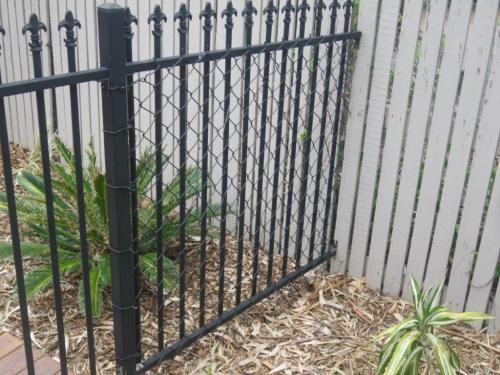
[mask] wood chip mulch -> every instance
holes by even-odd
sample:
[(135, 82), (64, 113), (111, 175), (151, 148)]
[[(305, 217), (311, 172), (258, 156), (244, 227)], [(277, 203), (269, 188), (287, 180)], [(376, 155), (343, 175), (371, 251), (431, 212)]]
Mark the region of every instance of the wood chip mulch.
[[(364, 280), (355, 280), (342, 276), (327, 275), (318, 270), (307, 275), (198, 341), (198, 342), (151, 373), (164, 374), (374, 374), (380, 345), (372, 340), (373, 336), (411, 313), (411, 306), (404, 301), (381, 295), (365, 286)], [(476, 332), (463, 324), (446, 328), (453, 345), (461, 355), (463, 365), (462, 374), (500, 374), (500, 335), (490, 336), (484, 332)], [(70, 370), (77, 374), (88, 374), (86, 337), (84, 319), (75, 302), (76, 291), (75, 280), (62, 279), (66, 340)], [(57, 359), (57, 338), (52, 293), (50, 289), (29, 303), (33, 345), (49, 356)], [(3, 261), (0, 265), (0, 332), (8, 332), (20, 338), (21, 334), (13, 264)], [(112, 316), (108, 305), (100, 319), (94, 322), (99, 374), (114, 374), (113, 330)], [(143, 348), (147, 357), (155, 353), (155, 336), (157, 329), (153, 293), (145, 291), (142, 301)], [(188, 253), (188, 264), (192, 264), (192, 270), (186, 275), (188, 288), (186, 299), (188, 332), (195, 328), (198, 316), (197, 283), (195, 276), (198, 268), (196, 251)], [(217, 298), (217, 255), (209, 246), (207, 266), (207, 318), (213, 317)], [(166, 294), (167, 307), (165, 314), (167, 342), (174, 342), (176, 335), (176, 290)], [(227, 304), (234, 300), (234, 259), (229, 257), (227, 265)], [(14, 169), (21, 168), (28, 154), (17, 146), (12, 146)], [(0, 238), (4, 240), (9, 238), (8, 218), (3, 213), (0, 217)], [(249, 282), (243, 284), (243, 292), (248, 294)], [(27, 261), (25, 266), (28, 270), (35, 265)], [(279, 269), (280, 259), (278, 255), (275, 268)], [(245, 269), (252, 270), (248, 266), (245, 260)], [(3, 180), (0, 187), (3, 192)]]

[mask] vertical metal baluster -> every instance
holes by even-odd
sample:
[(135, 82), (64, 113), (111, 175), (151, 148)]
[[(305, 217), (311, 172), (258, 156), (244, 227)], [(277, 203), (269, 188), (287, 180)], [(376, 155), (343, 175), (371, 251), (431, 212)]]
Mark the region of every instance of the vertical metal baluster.
[[(224, 86), (224, 95), (223, 116), (224, 120), (223, 139), (222, 183), (221, 204), (221, 218), (219, 244), (219, 275), (218, 298), (218, 316), (222, 315), (224, 308), (224, 277), (225, 255), (226, 224), (227, 214), (227, 196), (228, 174), (229, 133), (230, 119), (229, 114), (230, 106), (231, 84), (231, 57), (225, 57)], [(225, 46), (226, 50), (231, 49), (232, 43), (233, 17), (237, 15), (237, 11), (234, 8), (231, 1), (228, 1), (226, 9), (222, 13), (222, 17), (226, 17), (226, 21), (225, 25), (226, 31), (226, 39)], [(242, 267), (239, 263), (236, 267)], [(237, 304), (239, 303), (237, 298)]]
[[(329, 100), (330, 82), (332, 71), (333, 47), (333, 42), (328, 43), (327, 58), (327, 63), (325, 75), (325, 82), (323, 95), (322, 110), (320, 124), (320, 133), (316, 174), (316, 179), (315, 184), (311, 227), (309, 247), (309, 255), (313, 255), (316, 235), (316, 223), (318, 212), (318, 208), (320, 192), (320, 185), (322, 173), (323, 160), (323, 154), (325, 139), (325, 131)], [(330, 35), (334, 35), (335, 31), (337, 12), (337, 3), (335, 2), (328, 7), (331, 9), (330, 25), (330, 29), (329, 31)], [(324, 255), (323, 250), (321, 250), (321, 255)]]
[[(7, 125), (5, 111), (4, 98), (0, 97), (0, 143), (4, 176), (5, 187), (7, 200), (11, 237), (15, 267), (16, 280), (22, 326), (23, 339), (28, 375), (34, 375), (34, 364), (32, 346), (30, 335), (30, 329), (25, 285), (24, 280), (24, 274), (17, 214), (14, 185), (8, 135)], [(0, 25), (0, 33), (5, 35), (5, 29)], [(0, 75), (0, 84), (2, 84), (1, 73)]]
[[(287, 194), (287, 204), (285, 220), (284, 250), (282, 268), (282, 274), (283, 278), (287, 274), (288, 250), (290, 239), (290, 228), (293, 200), (293, 193), (295, 173), (295, 163), (299, 115), (300, 107), (300, 98), (302, 81), (303, 47), (299, 47), (298, 50), (297, 61), (296, 80), (295, 91), (293, 100), (294, 106), (293, 114), (292, 133), (290, 157), (289, 176)], [(299, 38), (304, 38), (305, 32), (306, 13), (310, 8), (306, 0), (302, 0), (301, 4), (298, 6), (297, 10), (300, 11), (299, 22)]]
[[(50, 166), (50, 159), (45, 108), (44, 91), (39, 89), (36, 94), (38, 121), (44, 185), (46, 209), (47, 215), (50, 252), (54, 293), (59, 354), (60, 359), (61, 371), (63, 375), (67, 375), (67, 363), (64, 328), (59, 268), (59, 261), (57, 245), (52, 186)], [(29, 23), (23, 27), (22, 32), (24, 34), (29, 31), (31, 35), (31, 42), (29, 45), (33, 55), (33, 65), (35, 78), (39, 78), (43, 76), (41, 55), (42, 47), (42, 42), (39, 34), (42, 30), (47, 31), (46, 26), (38, 20), (37, 14), (32, 14), (29, 19)]]
[[(187, 82), (187, 68), (185, 63), (181, 61), (179, 71), (180, 69), (179, 131), (180, 138), (179, 141), (179, 199), (179, 219), (180, 223), (179, 228), (179, 245), (180, 249), (179, 254), (180, 261), (179, 280), (180, 295), (179, 308), (180, 317), (179, 332), (180, 338), (183, 338), (185, 334), (185, 271), (186, 267), (185, 262), (185, 248), (186, 192), (186, 170), (187, 148), (186, 140), (187, 134), (187, 95), (188, 91)], [(178, 29), (180, 37), (179, 51), (181, 56), (185, 55), (187, 50), (187, 34), (188, 30), (187, 23), (192, 17), (185, 4), (181, 3), (180, 9), (175, 16), (175, 20), (179, 19), (179, 27)]]
[[(298, 216), (298, 229), (296, 233), (296, 249), (295, 256), (296, 268), (300, 267), (300, 262), (302, 251), (302, 243), (304, 228), (304, 219), (306, 204), (306, 198), (308, 179), (310, 152), (311, 147), (314, 116), (314, 111), (316, 91), (316, 86), (318, 63), (319, 46), (317, 45), (313, 48), (312, 61), (312, 70), (309, 85), (309, 99), (305, 146), (302, 161), (302, 170), (300, 180), (299, 207)], [(315, 28), (314, 35), (318, 37), (321, 33), (321, 25), (323, 16), (322, 12), (325, 7), (323, 0), (319, 0), (315, 6)], [(308, 257), (308, 262), (311, 262), (313, 258), (313, 248), (311, 248)]]
[[(156, 69), (154, 75), (154, 89), (155, 111), (154, 115), (155, 123), (155, 156), (156, 198), (155, 202), (156, 214), (156, 253), (157, 257), (156, 272), (157, 293), (158, 349), (161, 350), (164, 348), (164, 309), (163, 286), (164, 271), (163, 268), (163, 213), (162, 205), (163, 195), (163, 176), (162, 127), (162, 84), (161, 69)], [(153, 22), (154, 24), (152, 33), (154, 37), (154, 58), (161, 58), (162, 26), (161, 21), (167, 22), (167, 17), (162, 12), (160, 6), (156, 5), (153, 12), (148, 18), (148, 24)]]
[[(130, 167), (131, 195), (132, 235), (134, 258), (134, 276), (135, 290), (136, 322), (137, 351), (138, 355), (136, 359), (139, 363), (142, 357), (141, 350), (140, 292), (139, 244), (139, 228), (137, 186), (137, 165), (135, 123), (134, 100), (133, 75), (127, 76), (127, 101), (128, 127)], [(132, 23), (138, 24), (137, 18), (131, 14), (129, 7), (125, 7), (124, 31), (125, 37), (126, 61), (132, 63), (132, 42), (133, 36), (132, 27)]]
[(124, 24), (125, 13), (123, 8), (113, 3), (106, 3), (98, 6), (99, 45), (100, 65), (108, 69), (109, 75), (108, 79), (102, 81), (102, 108), (107, 192), (109, 233), (109, 250), (111, 254), (112, 296), (114, 337), (117, 367), (117, 373), (124, 375), (136, 374), (136, 363), (141, 354), (137, 352), (138, 340), (134, 327), (136, 323), (136, 301), (134, 273), (135, 263), (133, 250), (131, 202), (130, 159), (129, 155), (130, 147), (128, 139), (128, 113), (124, 110), (127, 106), (126, 75), (126, 52)]
[[(238, 218), (239, 220), (238, 227), (237, 266), (236, 305), (241, 302), (241, 293), (242, 271), (243, 253), (245, 214), (246, 192), (247, 170), (248, 137), (249, 115), (251, 61), (251, 55), (246, 53), (244, 67), (244, 82), (243, 105), (243, 120), (241, 136), (241, 155), (239, 173), (240, 179), (239, 202)], [(245, 27), (244, 42), (245, 46), (250, 46), (252, 41), (253, 14), (257, 14), (257, 10), (253, 5), (252, 1), (247, 1), (245, 8), (241, 13), (245, 19)], [(252, 297), (255, 293), (252, 287)]]
[[(335, 162), (337, 142), (339, 124), (342, 100), (347, 50), (347, 45), (348, 41), (344, 40), (342, 43), (338, 83), (335, 107), (335, 112), (333, 125), (332, 148), (330, 155), (327, 188), (327, 197), (325, 205), (325, 210), (323, 220), (323, 230), (321, 242), (321, 253), (324, 254), (326, 249), (328, 234), (330, 219), (330, 213), (333, 190), (333, 186), (335, 170)], [(352, 1), (351, 0), (347, 0), (344, 4), (345, 11), (343, 32), (346, 33), (349, 31)], [(338, 1), (334, 0), (331, 6), (334, 7), (338, 7)]]
[[(77, 203), (79, 223), (80, 241), (84, 298), (86, 325), (88, 344), (90, 374), (96, 375), (96, 364), (94, 340), (90, 284), (89, 275), (89, 257), (85, 211), (85, 205), (83, 185), (83, 168), (78, 101), (77, 85), (73, 83), (70, 87), (70, 99), (72, 126), (73, 148), (74, 152), (75, 164)], [(64, 41), (67, 48), (68, 62), (68, 71), (71, 73), (76, 71), (76, 60), (75, 49), (77, 45), (74, 28), (76, 27), (81, 28), (81, 24), (73, 15), (71, 11), (67, 11), (64, 19), (58, 24), (58, 30), (64, 27), (66, 30), (66, 37)]]
[[(260, 246), (261, 217), (262, 203), (263, 198), (262, 195), (263, 186), (264, 160), (266, 146), (267, 108), (268, 104), (269, 78), (271, 53), (267, 50), (264, 55), (264, 71), (262, 85), (262, 93), (261, 120), (258, 162), (258, 170), (257, 191), (256, 200), (257, 198), (255, 221), (255, 234), (253, 250), (252, 286), (252, 296), (256, 293), (257, 288), (258, 266), (258, 254)], [(270, 0), (264, 9), (262, 14), (268, 14), (265, 21), (266, 25), (265, 43), (271, 43), (273, 20), (273, 13), (277, 13), (278, 9), (274, 5), (272, 0)], [(273, 255), (269, 247), (268, 260), (271, 264), (267, 266), (272, 268), (272, 263)], [(266, 283), (270, 284), (269, 276)]]
[[(205, 279), (206, 257), (207, 225), (208, 195), (208, 168), (209, 136), (209, 126), (210, 108), (209, 104), (210, 96), (210, 61), (206, 60), (203, 64), (203, 116), (202, 120), (203, 124), (202, 135), (202, 180), (201, 203), (200, 232), (201, 230), (200, 255), (200, 289), (199, 294), (200, 302), (199, 325), (200, 329), (204, 325), (205, 319)], [(207, 2), (204, 9), (200, 14), (200, 19), (204, 18), (203, 28), (204, 32), (204, 52), (210, 51), (210, 42), (212, 26), (212, 17), (216, 17), (216, 13), (212, 8), (211, 3)]]
[[(279, 179), (281, 156), (282, 134), (284, 110), (285, 94), (287, 70), (288, 54), (288, 49), (283, 49), (282, 51), (280, 75), (280, 81), (278, 105), (278, 112), (277, 117), (278, 121), (276, 133), (275, 154), (275, 161), (273, 175), (272, 203), (271, 212), (270, 235), (268, 262), (267, 283), (268, 287), (272, 283), (273, 263), (273, 258), (275, 242), (276, 223), (278, 191), (279, 185)], [(289, 33), (291, 21), (291, 12), (296, 11), (290, 0), (287, 0), (287, 3), (283, 6), (282, 11), (284, 14), (284, 22), (283, 41), (287, 41), (289, 38)], [(283, 259), (287, 257), (284, 255)]]

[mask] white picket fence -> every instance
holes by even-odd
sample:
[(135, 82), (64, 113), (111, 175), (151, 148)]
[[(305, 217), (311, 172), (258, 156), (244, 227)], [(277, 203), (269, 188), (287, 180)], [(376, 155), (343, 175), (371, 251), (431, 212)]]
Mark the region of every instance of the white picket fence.
[[(497, 0), (436, 0), (399, 0), (361, 0), (358, 27), (363, 33), (354, 67), (335, 230), (338, 252), (331, 271), (358, 277), (366, 276), (368, 285), (391, 295), (409, 298), (408, 279), (411, 274), (426, 287), (447, 279), (445, 300), (453, 309), (489, 312), (498, 317), (488, 324), (492, 330), (500, 330), (500, 291), (497, 272), (500, 246), (500, 182), (493, 179), (498, 166), (497, 150), (500, 131), (500, 32)], [(7, 30), (0, 66), (5, 81), (31, 78), (32, 72), (29, 50), (19, 31), (34, 10), (49, 27), (48, 41), (54, 60), (44, 59), (45, 73), (63, 73), (67, 71), (66, 58), (62, 36), (57, 31), (57, 24), (64, 16), (65, 9), (72, 9), (84, 27), (79, 33), (78, 69), (98, 67), (97, 43), (96, 0), (33, 0), (15, 1), (0, 0), (0, 22)], [(12, 141), (32, 148), (37, 133), (34, 95), (26, 94), (7, 99), (7, 115)], [(152, 57), (152, 38), (146, 20), (154, 5), (159, 2), (166, 14), (173, 15), (180, 5), (180, 0), (146, 1), (122, 0), (141, 21), (134, 36), (134, 60)], [(98, 83), (80, 84), (82, 135), (84, 145), (93, 136), (102, 153), (100, 103)], [(71, 141), (68, 87), (55, 90), (59, 134), (67, 143)], [(163, 51), (166, 56), (176, 52), (176, 26), (170, 18), (166, 26)], [(214, 38), (215, 48), (223, 48), (223, 26), (219, 17), (215, 22)], [(191, 51), (198, 51), (201, 44), (201, 32), (191, 29), (189, 44)], [(258, 17), (253, 41), (262, 42), (264, 24)], [(204, 0), (187, 0), (194, 16), (201, 11)], [(149, 114), (142, 114), (138, 126), (149, 126), (151, 119)], [(242, 28), (235, 30), (235, 46), (242, 44)], [(212, 0), (219, 15), (226, 0)], [(48, 113), (51, 118), (52, 96), (46, 92)], [(267, 1), (253, 1), (260, 14)], [(232, 1), (239, 11), (243, 8), (243, 0)], [(280, 27), (273, 38), (278, 41), (282, 34)], [(139, 97), (147, 97), (148, 92), (138, 92)], [(340, 13), (338, 31), (343, 26)]]

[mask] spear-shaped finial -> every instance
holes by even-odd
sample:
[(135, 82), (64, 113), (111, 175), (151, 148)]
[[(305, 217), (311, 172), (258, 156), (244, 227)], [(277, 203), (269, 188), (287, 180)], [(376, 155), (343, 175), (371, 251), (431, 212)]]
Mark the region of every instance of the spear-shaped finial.
[(267, 5), (263, 10), (263, 14), (267, 14), (266, 21), (265, 21), (267, 25), (272, 25), (273, 21), (273, 14), (277, 13), (278, 12), (278, 8), (274, 5), (273, 0), (269, 0), (268, 4)]
[(138, 21), (136, 16), (132, 15), (131, 11), (129, 7), (125, 7), (124, 16), (124, 26), (125, 38), (128, 39), (132, 39), (133, 35), (134, 35), (132, 31), (132, 23), (138, 24)]
[(323, 0), (318, 0), (315, 6), (314, 5), (315, 15), (316, 21), (319, 21), (323, 19), (323, 10), (326, 9), (326, 5)]
[(300, 22), (306, 23), (305, 22), (307, 18), (306, 15), (306, 12), (310, 10), (310, 7), (306, 0), (302, 0), (297, 9), (300, 11), (300, 19), (299, 17)]
[(32, 51), (41, 51), (42, 47), (42, 42), (40, 36), (40, 31), (42, 30), (46, 32), (47, 28), (44, 23), (40, 22), (36, 14), (32, 14), (29, 19), (29, 21), (22, 29), (23, 36), (28, 30), (31, 34), (31, 42), (29, 45)]
[(67, 48), (76, 47), (77, 38), (75, 36), (75, 30), (74, 32), (75, 27), (81, 28), (81, 24), (73, 15), (72, 11), (67, 11), (64, 20), (60, 21), (58, 25), (58, 31), (65, 27), (66, 31), (66, 37), (64, 41)]
[(330, 26), (330, 32), (331, 34), (335, 34), (336, 20), (337, 20), (338, 10), (340, 7), (339, 1), (337, 0), (333, 0), (331, 4), (329, 6), (330, 11), (331, 9), (330, 21), (331, 19)]
[(292, 1), (291, 0), (287, 0), (286, 4), (282, 7), (282, 11), (284, 14), (284, 21), (286, 24), (290, 24), (291, 22), (291, 13), (295, 11), (295, 7), (292, 5)]
[(178, 29), (179, 33), (183, 34), (187, 33), (187, 19), (191, 20), (192, 16), (187, 7), (185, 3), (181, 3), (179, 11), (175, 14), (174, 20), (179, 20), (179, 27)]
[(233, 7), (232, 1), (228, 1), (226, 8), (224, 9), (222, 13), (222, 17), (226, 17), (226, 22), (225, 26), (228, 30), (233, 28), (234, 24), (233, 21), (233, 17), (238, 15), (237, 14), (237, 10)]
[(331, 4), (329, 5), (329, 9), (333, 10), (336, 14), (337, 13), (337, 9), (341, 8), (340, 7), (340, 4), (338, 0), (333, 0)]
[(148, 23), (149, 23), (153, 22), (154, 24), (152, 34), (155, 36), (161, 36), (162, 32), (162, 28), (161, 23), (162, 21), (167, 22), (167, 18), (165, 14), (162, 11), (160, 6), (158, 5), (157, 4), (154, 8), (153, 12), (148, 18)]
[(252, 1), (251, 0), (247, 0), (246, 3), (244, 10), (242, 11), (242, 15), (245, 19), (245, 26), (249, 28), (253, 26), (253, 14), (257, 14), (257, 10), (253, 5)]
[(343, 6), (345, 8), (345, 12), (350, 15), (351, 14), (351, 10), (353, 5), (353, 1), (351, 0), (346, 0)]
[[(353, 1), (351, 0), (346, 0), (343, 6), (345, 8), (344, 17), (344, 32), (346, 32), (348, 31), (350, 27), (351, 15), (353, 5)], [(360, 43), (358, 39), (356, 43)]]
[(201, 12), (199, 17), (204, 19), (203, 29), (206, 31), (210, 31), (212, 28), (212, 23), (211, 21), (212, 17), (216, 17), (216, 13), (214, 9), (212, 7), (210, 2), (207, 2), (203, 11)]

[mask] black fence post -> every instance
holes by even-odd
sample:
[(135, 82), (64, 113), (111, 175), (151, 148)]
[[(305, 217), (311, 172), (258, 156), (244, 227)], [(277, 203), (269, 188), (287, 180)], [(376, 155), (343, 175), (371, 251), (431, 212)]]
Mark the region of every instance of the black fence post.
[[(141, 317), (140, 306), (141, 289), (140, 288), (140, 274), (138, 249), (139, 243), (138, 233), (139, 229), (138, 206), (138, 202), (136, 185), (137, 181), (137, 168), (135, 116), (134, 99), (133, 74), (127, 77), (127, 98), (128, 130), (130, 154), (129, 153), (130, 174), (130, 178), (132, 190), (131, 195), (132, 225), (132, 234), (134, 254), (134, 261), (135, 271), (134, 275), (135, 283), (136, 315), (136, 322), (137, 356), (136, 361), (140, 362), (142, 358), (141, 339), (141, 332), (140, 321)], [(132, 62), (132, 41), (134, 33), (132, 31), (132, 23), (138, 24), (138, 20), (131, 12), (129, 7), (125, 7), (124, 31), (125, 33), (126, 62)]]
[(123, 8), (115, 4), (106, 3), (98, 7), (99, 43), (101, 66), (109, 69), (109, 79), (102, 82), (102, 100), (108, 209), (109, 231), (109, 249), (111, 253), (112, 287), (112, 299), (114, 319), (115, 352), (117, 365), (117, 374), (124, 375), (136, 374), (137, 341), (137, 334), (135, 329), (136, 319), (134, 270), (134, 254), (132, 237), (131, 192), (128, 133), (126, 84), (127, 80), (125, 67), (126, 61), (124, 22), (125, 13)]

